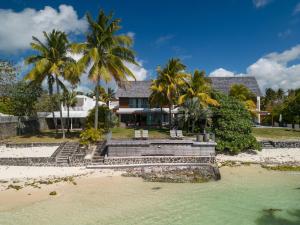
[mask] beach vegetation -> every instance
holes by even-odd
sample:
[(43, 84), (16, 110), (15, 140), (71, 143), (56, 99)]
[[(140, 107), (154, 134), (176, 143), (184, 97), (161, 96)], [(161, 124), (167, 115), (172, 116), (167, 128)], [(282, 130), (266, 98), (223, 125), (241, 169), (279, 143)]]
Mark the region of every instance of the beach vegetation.
[(227, 152), (233, 154), (237, 154), (242, 151), (245, 151), (251, 149), (260, 149), (260, 145), (252, 134), (252, 119), (250, 114), (245, 105), (235, 98), (221, 93), (216, 92), (214, 95), (215, 99), (218, 101), (219, 105), (218, 107), (213, 107), (212, 109), (213, 113), (212, 118), (212, 130), (215, 134), (217, 145), (216, 150), (220, 152)]
[(84, 130), (80, 133), (80, 143), (83, 145), (89, 145), (97, 142), (100, 141), (103, 134), (103, 130), (102, 129), (88, 128)]

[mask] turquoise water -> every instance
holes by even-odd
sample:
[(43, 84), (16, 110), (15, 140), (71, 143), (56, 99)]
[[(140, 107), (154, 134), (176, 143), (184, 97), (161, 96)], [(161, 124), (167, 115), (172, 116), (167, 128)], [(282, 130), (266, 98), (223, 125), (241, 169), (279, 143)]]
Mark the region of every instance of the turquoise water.
[[(213, 182), (202, 184), (179, 184), (147, 183), (138, 178), (110, 177), (79, 181), (79, 185), (65, 188), (70, 188), (59, 196), (54, 197), (47, 200), (24, 206), (20, 206), (0, 212), (0, 225), (42, 224), (46, 225), (51, 224), (63, 225), (72, 224), (96, 225), (103, 224), (108, 225), (112, 224), (121, 225), (179, 225), (183, 224), (192, 225), (250, 225), (254, 224), (259, 225), (277, 224), (292, 225), (300, 225), (300, 173), (294, 172), (276, 172), (250, 166), (252, 167), (221, 168), (222, 180), (218, 182)], [(274, 212), (267, 212), (271, 208), (279, 210)]]

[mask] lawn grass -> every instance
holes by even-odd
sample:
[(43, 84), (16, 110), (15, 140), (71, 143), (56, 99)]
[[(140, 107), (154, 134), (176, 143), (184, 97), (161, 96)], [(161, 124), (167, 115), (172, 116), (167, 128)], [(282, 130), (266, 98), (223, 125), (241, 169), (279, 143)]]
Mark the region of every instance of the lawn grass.
[(293, 130), (286, 128), (253, 128), (252, 131), (254, 136), (259, 140), (300, 140), (300, 131)]
[[(111, 129), (112, 133), (112, 139), (130, 139), (134, 138), (134, 129), (132, 128), (128, 128), (116, 127)], [(170, 130), (166, 129), (148, 128), (147, 129), (149, 132), (149, 138), (152, 139), (157, 139), (168, 138), (169, 136), (169, 131)]]
[(24, 135), (11, 137), (1, 140), (5, 142), (18, 143), (59, 143), (69, 141), (78, 141), (80, 132), (78, 131), (73, 131), (68, 135), (67, 133), (65, 139), (62, 139), (62, 134), (63, 133), (59, 132), (57, 138), (55, 132), (56, 131), (51, 131), (45, 131), (34, 134), (32, 134)]

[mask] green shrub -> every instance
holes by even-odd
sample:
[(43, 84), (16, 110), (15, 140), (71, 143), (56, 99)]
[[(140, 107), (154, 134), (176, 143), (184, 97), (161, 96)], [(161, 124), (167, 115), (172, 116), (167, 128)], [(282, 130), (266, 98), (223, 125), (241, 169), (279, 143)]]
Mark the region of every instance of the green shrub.
[[(99, 106), (98, 111), (98, 128), (100, 128), (104, 130), (106, 132), (111, 128), (115, 126), (118, 122), (118, 119), (111, 111), (107, 106), (103, 105), (104, 106)], [(94, 127), (95, 113), (95, 108), (91, 109), (93, 110), (90, 110), (88, 115), (86, 119), (86, 123), (87, 127)]]
[(83, 130), (80, 134), (80, 143), (84, 145), (88, 145), (96, 142), (101, 140), (102, 134), (103, 134), (103, 130), (101, 129), (97, 129), (97, 130), (94, 128), (90, 128)]
[(252, 119), (250, 113), (240, 101), (232, 97), (219, 93), (215, 93), (215, 99), (219, 102), (220, 106), (213, 108), (212, 129), (216, 136), (217, 144), (217, 150), (223, 152), (228, 152), (232, 154), (236, 154), (242, 151), (250, 149), (260, 149), (260, 145), (252, 134)]

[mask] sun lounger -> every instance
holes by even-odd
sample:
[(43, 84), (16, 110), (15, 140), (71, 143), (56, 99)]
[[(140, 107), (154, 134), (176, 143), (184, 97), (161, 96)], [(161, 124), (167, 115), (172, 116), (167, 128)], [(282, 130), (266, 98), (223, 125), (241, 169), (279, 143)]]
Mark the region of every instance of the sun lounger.
[(183, 139), (184, 137), (182, 131), (183, 130), (177, 130), (177, 137), (176, 135), (177, 139)]
[(176, 131), (174, 130), (170, 130), (170, 138), (172, 139), (176, 139), (177, 135), (176, 137)]
[(148, 134), (148, 130), (142, 130), (142, 138), (144, 139), (148, 139), (149, 138)]
[(135, 130), (134, 137), (136, 139), (141, 139), (142, 138), (141, 133), (141, 131), (139, 130)]

